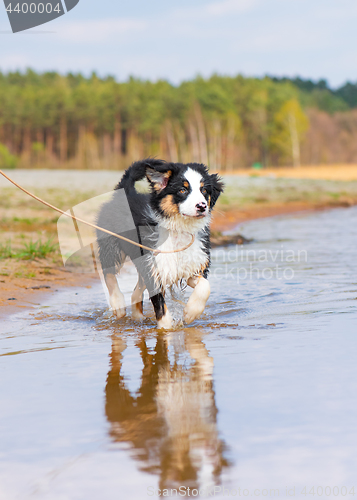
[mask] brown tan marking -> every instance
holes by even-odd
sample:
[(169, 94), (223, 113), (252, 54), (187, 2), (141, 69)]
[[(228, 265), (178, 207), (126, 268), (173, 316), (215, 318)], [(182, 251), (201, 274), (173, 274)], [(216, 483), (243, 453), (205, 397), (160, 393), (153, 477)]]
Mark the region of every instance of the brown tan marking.
[(158, 320), (163, 318), (163, 317), (167, 315), (168, 311), (168, 309), (166, 303), (163, 304), (163, 308), (161, 308), (158, 312), (157, 318)]
[(206, 262), (206, 263), (201, 265), (201, 269), (199, 274), (203, 276), (203, 274), (206, 268), (207, 268), (208, 262), (208, 258)]
[(189, 188), (189, 183), (186, 181), (184, 181), (183, 185), (185, 188)]
[(175, 215), (179, 212), (177, 206), (174, 202), (173, 195), (169, 195), (165, 197), (164, 197), (160, 204), (161, 208), (166, 215), (170, 216)]
[(134, 303), (132, 307), (136, 309), (140, 314), (143, 314), (143, 306), (142, 302)]

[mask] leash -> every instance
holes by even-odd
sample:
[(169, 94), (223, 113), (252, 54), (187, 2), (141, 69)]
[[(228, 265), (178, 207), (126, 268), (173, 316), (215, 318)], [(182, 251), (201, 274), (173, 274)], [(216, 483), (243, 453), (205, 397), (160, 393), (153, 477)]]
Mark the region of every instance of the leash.
[[(155, 256), (161, 253), (165, 254), (182, 252), (190, 247), (194, 242), (195, 238), (194, 234), (190, 235), (192, 236), (191, 242), (182, 248), (169, 251), (165, 251), (152, 248), (141, 244), (122, 236), (98, 226), (82, 219), (75, 217), (72, 210), (70, 211), (73, 213), (69, 214), (45, 201), (28, 191), (24, 188), (18, 184), (9, 177), (0, 169), (0, 174), (4, 177), (10, 182), (22, 191), (31, 197), (50, 208), (74, 220), (85, 224), (91, 227), (101, 231), (134, 245), (152, 252), (154, 256)], [(78, 227), (75, 222), (75, 227)]]

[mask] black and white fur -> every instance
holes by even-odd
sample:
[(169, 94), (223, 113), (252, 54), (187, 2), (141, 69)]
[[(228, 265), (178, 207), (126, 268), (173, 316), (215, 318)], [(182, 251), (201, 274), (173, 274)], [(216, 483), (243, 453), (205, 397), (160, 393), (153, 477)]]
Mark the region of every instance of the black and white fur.
[[(99, 226), (147, 246), (160, 250), (172, 250), (184, 247), (195, 237), (194, 243), (184, 251), (176, 253), (155, 254), (97, 230), (97, 239), (101, 264), (110, 299), (110, 303), (115, 315), (119, 318), (125, 316), (125, 304), (123, 295), (119, 288), (116, 276), (128, 255), (137, 268), (139, 279), (132, 296), (132, 314), (134, 319), (140, 320), (144, 318), (142, 311), (143, 292), (147, 288), (154, 308), (159, 328), (169, 329), (172, 325), (172, 319), (165, 303), (165, 289), (184, 280), (194, 289), (184, 310), (184, 321), (189, 324), (202, 314), (210, 293), (210, 287), (207, 279), (210, 263), (210, 234), (209, 227), (212, 210), (224, 187), (217, 174), (210, 175), (205, 165), (194, 163), (185, 164), (177, 163), (168, 163), (154, 158), (133, 163), (127, 170), (115, 190), (124, 189), (136, 229), (123, 232), (123, 216), (114, 196), (112, 201), (103, 206), (99, 214), (97, 222)], [(135, 188), (135, 182), (147, 177), (151, 190), (150, 194), (138, 193)]]

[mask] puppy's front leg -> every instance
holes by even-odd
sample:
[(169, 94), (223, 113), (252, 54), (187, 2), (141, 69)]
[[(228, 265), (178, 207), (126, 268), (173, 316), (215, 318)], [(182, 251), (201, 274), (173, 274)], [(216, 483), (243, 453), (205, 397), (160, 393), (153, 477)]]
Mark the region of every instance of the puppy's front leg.
[(143, 294), (145, 290), (145, 284), (143, 278), (139, 275), (138, 283), (137, 284), (135, 288), (131, 298), (132, 308), (132, 316), (134, 320), (140, 321), (144, 320), (143, 309)]
[(105, 273), (104, 276), (105, 282), (107, 286), (109, 293), (109, 299), (113, 312), (118, 319), (124, 317), (126, 313), (125, 308), (125, 302), (124, 297), (119, 288), (116, 276), (110, 273)]
[(164, 297), (162, 293), (152, 296), (151, 299), (155, 312), (156, 317), (158, 324), (158, 329), (170, 329), (172, 326), (172, 318), (170, 313), (165, 303)]
[(198, 277), (192, 277), (188, 279), (187, 284), (194, 289), (190, 297), (184, 310), (184, 319), (185, 323), (189, 324), (200, 316), (204, 310), (205, 306), (210, 294), (210, 286), (208, 280), (200, 276)]

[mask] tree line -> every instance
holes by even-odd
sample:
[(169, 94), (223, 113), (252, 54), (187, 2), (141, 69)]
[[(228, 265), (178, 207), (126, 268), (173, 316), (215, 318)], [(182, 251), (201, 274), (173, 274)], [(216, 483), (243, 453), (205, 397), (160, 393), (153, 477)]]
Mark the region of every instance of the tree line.
[(138, 158), (157, 156), (173, 161), (196, 161), (208, 164), (214, 169), (227, 172), (257, 164), (264, 166), (357, 162), (357, 85), (349, 83), (336, 90), (330, 89), (325, 80), (316, 81), (271, 77), (247, 78), (240, 75), (233, 77), (214, 75), (206, 79), (199, 77), (176, 86), (164, 80), (153, 82), (132, 78), (120, 83), (112, 77), (100, 78), (94, 73), (87, 78), (80, 74), (61, 75), (55, 72), (38, 73), (28, 70), (24, 72), (0, 73), (0, 163), (1, 167), (108, 169), (122, 169)]

